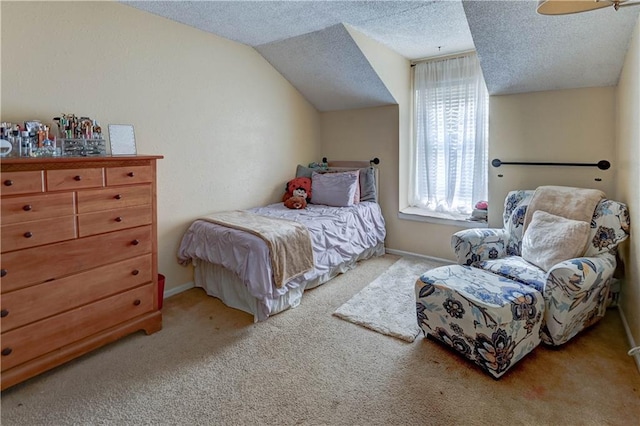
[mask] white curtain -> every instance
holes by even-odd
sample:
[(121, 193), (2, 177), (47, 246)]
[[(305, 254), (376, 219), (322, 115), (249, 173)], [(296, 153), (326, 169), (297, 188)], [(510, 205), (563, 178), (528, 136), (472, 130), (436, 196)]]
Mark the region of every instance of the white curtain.
[(412, 175), (409, 205), (432, 211), (453, 214), (470, 214), (478, 201), (487, 200), (488, 126), (488, 94), (476, 54), (462, 57), (418, 63), (414, 68), (414, 136)]

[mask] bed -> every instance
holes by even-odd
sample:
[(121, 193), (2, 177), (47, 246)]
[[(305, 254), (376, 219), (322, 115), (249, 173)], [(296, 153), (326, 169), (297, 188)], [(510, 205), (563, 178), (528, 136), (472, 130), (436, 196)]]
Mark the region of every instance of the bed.
[[(241, 214), (256, 215), (265, 220), (285, 221), (307, 230), (313, 255), (313, 261), (310, 269), (277, 285), (274, 276), (273, 254), (267, 241), (254, 233), (203, 218), (196, 219), (184, 234), (178, 251), (178, 260), (182, 265), (192, 264), (194, 268), (194, 283), (209, 295), (219, 299), (228, 306), (252, 314), (256, 322), (265, 320), (270, 316), (299, 305), (305, 290), (319, 286), (334, 277), (355, 267), (358, 261), (384, 254), (385, 223), (377, 198), (378, 169), (367, 162), (331, 162), (322, 172), (339, 174), (346, 171), (358, 170), (361, 201), (349, 206), (335, 206), (309, 203), (307, 208), (298, 210), (286, 208), (282, 202), (245, 210)], [(317, 171), (299, 165), (295, 176), (311, 175)]]

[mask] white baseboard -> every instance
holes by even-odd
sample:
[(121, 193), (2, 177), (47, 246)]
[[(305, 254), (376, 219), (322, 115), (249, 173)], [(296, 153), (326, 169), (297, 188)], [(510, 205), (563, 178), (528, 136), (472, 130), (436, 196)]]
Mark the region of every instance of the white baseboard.
[(455, 263), (454, 261), (447, 259), (438, 258), (436, 257), (423, 255), (405, 251), (393, 249), (385, 248), (386, 253), (403, 256), (409, 256), (421, 258), (434, 261), (442, 262), (451, 264)]
[(163, 299), (165, 299), (172, 296), (188, 290), (195, 287), (194, 283), (192, 282), (188, 282), (184, 284), (164, 291), (163, 295)]
[[(618, 310), (629, 342), (631, 348), (635, 348), (637, 345), (631, 333), (628, 323), (624, 314), (624, 312), (620, 306), (618, 306)], [(637, 367), (640, 373), (640, 353), (635, 353), (634, 358)]]

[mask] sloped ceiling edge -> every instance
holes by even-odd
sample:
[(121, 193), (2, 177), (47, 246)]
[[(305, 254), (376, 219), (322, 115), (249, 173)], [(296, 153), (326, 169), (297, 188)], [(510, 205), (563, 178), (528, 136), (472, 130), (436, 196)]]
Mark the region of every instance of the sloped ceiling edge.
[(396, 104), (396, 101), (342, 23), (321, 30), (279, 41), (256, 46), (256, 50), (302, 94), (319, 112), (328, 111), (354, 109)]

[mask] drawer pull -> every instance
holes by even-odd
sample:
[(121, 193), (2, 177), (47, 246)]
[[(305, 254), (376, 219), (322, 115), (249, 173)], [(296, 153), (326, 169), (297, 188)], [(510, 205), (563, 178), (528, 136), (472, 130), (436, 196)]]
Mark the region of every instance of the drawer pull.
[(132, 271), (132, 275), (134, 275), (134, 276), (139, 274), (139, 270), (136, 269)]
[(137, 245), (141, 242), (140, 241), (136, 239), (132, 241), (131, 244), (133, 245)]
[(83, 178), (79, 175), (76, 175), (74, 178), (74, 180), (79, 181), (83, 180), (81, 179)]
[(23, 210), (26, 211), (30, 211), (32, 210), (32, 206), (30, 205), (25, 205), (24, 207), (23, 205)]
[(7, 356), (11, 354), (12, 353), (12, 349), (8, 347), (6, 348), (4, 348), (1, 352), (2, 356)]
[(121, 217), (116, 217), (115, 220), (117, 222), (122, 222), (123, 220), (123, 218)]
[(138, 299), (134, 300), (133, 304), (136, 306), (140, 305), (141, 303), (142, 302)]
[(136, 176), (135, 175), (135, 173), (133, 172), (129, 172), (127, 175), (127, 176), (132, 177)]
[(0, 269), (0, 277), (5, 277), (7, 275), (8, 271), (5, 269)]
[(13, 181), (9, 179), (7, 180), (5, 180), (4, 183), (5, 186), (11, 186), (13, 185)]
[(9, 311), (5, 309), (2, 309), (0, 312), (0, 317), (4, 318), (5, 317), (9, 315)]
[(114, 196), (115, 199), (120, 200), (122, 198), (121, 194), (118, 194)]
[(32, 232), (28, 232), (30, 231), (26, 232), (25, 231), (24, 236), (26, 238), (31, 238), (33, 236)]

